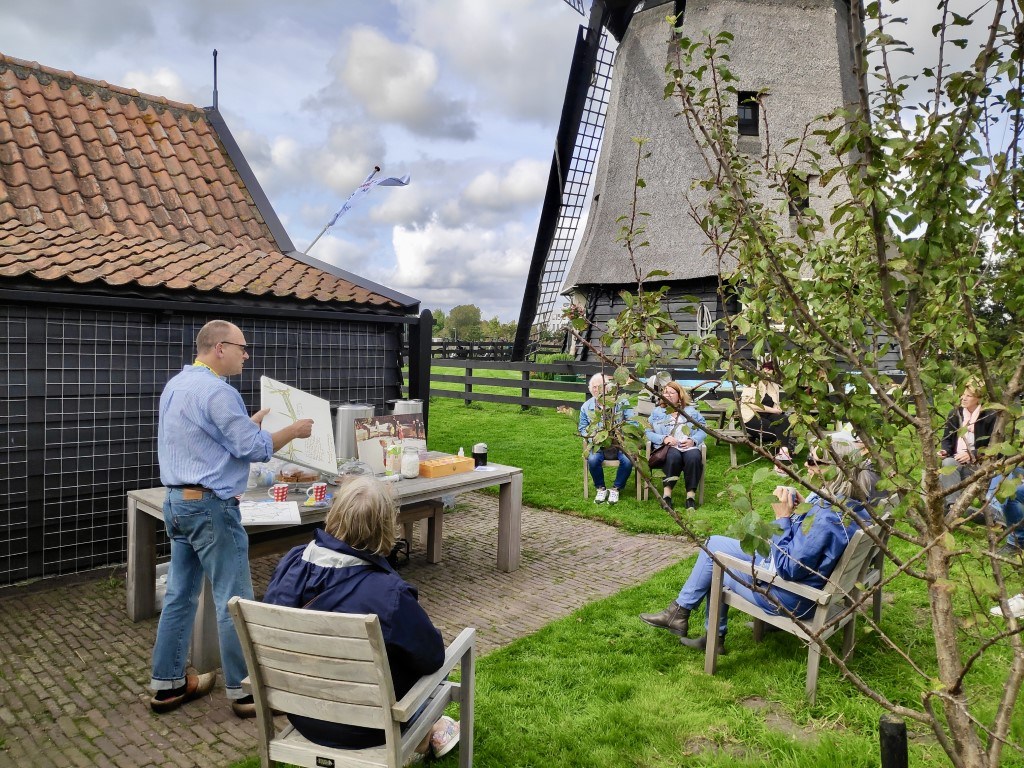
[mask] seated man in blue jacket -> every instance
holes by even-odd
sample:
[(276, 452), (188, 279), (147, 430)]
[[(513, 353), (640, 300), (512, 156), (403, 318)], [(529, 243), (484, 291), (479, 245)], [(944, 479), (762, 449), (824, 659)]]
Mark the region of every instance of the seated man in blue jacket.
[[(804, 499), (795, 489), (779, 486), (774, 493), (779, 502), (772, 504), (779, 532), (771, 538), (769, 556), (755, 556), (755, 565), (778, 573), (782, 578), (821, 589), (835, 568), (852, 536), (860, 527), (856, 521), (845, 522), (842, 516), (845, 510), (837, 510), (823, 497), (813, 493)], [(678, 635), (683, 645), (702, 650), (706, 648), (707, 634), (693, 639), (688, 636), (690, 614), (710, 593), (714, 560), (707, 552), (726, 554), (750, 561), (751, 555), (742, 549), (738, 540), (723, 536), (711, 536), (699, 554), (694, 567), (676, 599), (658, 614), (641, 614), (640, 618), (650, 625), (667, 629)], [(768, 588), (771, 598), (751, 588), (750, 582), (727, 573), (723, 576), (725, 587), (773, 614), (780, 614), (780, 606), (799, 619), (813, 611), (814, 602), (774, 586)], [(849, 499), (851, 510), (859, 514), (863, 509), (863, 502), (873, 497), (877, 475), (868, 469), (858, 473), (857, 483), (852, 483), (841, 472), (821, 489), (832, 498)], [(717, 633), (718, 653), (725, 653), (724, 642), (727, 625), (728, 606), (723, 606)], [(808, 471), (813, 477), (831, 462), (829, 458), (819, 454), (808, 460)], [(841, 456), (856, 450), (856, 443), (840, 444), (833, 440), (833, 450)], [(811, 506), (806, 512), (796, 513), (798, 506), (806, 501)], [(804, 528), (809, 517), (812, 522)]]
[[(598, 372), (589, 379), (588, 388), (592, 396), (580, 407), (578, 432), (591, 446), (587, 459), (588, 470), (596, 488), (595, 503), (603, 503), (616, 504), (619, 500), (619, 494), (624, 487), (632, 471), (632, 463), (627, 455), (618, 447), (602, 448), (598, 445), (593, 444), (592, 438), (599, 431), (605, 428), (603, 399), (609, 387), (610, 377)], [(610, 490), (606, 488), (603, 463), (606, 459), (619, 461), (613, 486)], [(619, 422), (630, 419), (633, 412), (629, 412), (617, 403), (613, 409), (613, 420)]]
[[(287, 553), (276, 569), (263, 601), (291, 607), (355, 614), (376, 614), (380, 621), (396, 697), (401, 700), (419, 678), (440, 668), (446, 655), (442, 637), (418, 602), (416, 588), (403, 580), (385, 560), (396, 539), (397, 511), (385, 485), (372, 478), (357, 478), (340, 489), (325, 520), (325, 530), (315, 530), (314, 540)], [(289, 714), (289, 720), (304, 738), (321, 745), (338, 748), (360, 749), (385, 744), (384, 730), (340, 724)], [(459, 724), (445, 715), (435, 724), (429, 736), (416, 750), (423, 754), (429, 749), (438, 757), (450, 751), (459, 741)]]

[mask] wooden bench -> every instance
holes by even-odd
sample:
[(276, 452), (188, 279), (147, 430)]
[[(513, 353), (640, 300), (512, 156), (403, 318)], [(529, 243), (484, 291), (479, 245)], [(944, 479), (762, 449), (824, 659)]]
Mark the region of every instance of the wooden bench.
[[(241, 685), (255, 698), (261, 766), (268, 768), (277, 762), (312, 768), (319, 766), (401, 768), (451, 701), (460, 703), (459, 766), (468, 768), (472, 765), (475, 668), (475, 629), (465, 628), (446, 650), (444, 662), (437, 671), (423, 677), (397, 702), (378, 616), (345, 614), (272, 605), (233, 597), (228, 606), (243, 648), (249, 675)], [(274, 710), (336, 723), (380, 729), (384, 731), (385, 745), (363, 749), (335, 749), (309, 742), (289, 724), (278, 733), (273, 718)], [(456, 665), (460, 667), (460, 682), (447, 680)]]
[[(808, 644), (808, 660), (805, 690), (810, 703), (814, 704), (821, 653), (820, 647), (811, 637), (814, 633), (824, 641), (840, 629), (844, 629), (843, 656), (849, 658), (854, 648), (856, 611), (850, 611), (843, 615), (860, 594), (860, 580), (876, 556), (876, 544), (865, 530), (858, 530), (853, 535), (833, 573), (822, 588), (814, 588), (802, 583), (787, 581), (774, 572), (755, 567), (751, 561), (717, 553), (713, 568), (711, 589), (707, 599), (708, 626), (711, 636), (716, 632), (724, 604), (754, 617), (754, 642), (761, 640), (765, 623), (800, 638)], [(814, 601), (814, 609), (802, 620), (807, 632), (791, 617), (770, 613), (757, 604), (724, 587), (725, 568), (736, 574), (755, 578), (764, 589), (773, 586)], [(716, 672), (718, 643), (709, 641), (706, 648), (705, 672), (711, 676)], [(876, 538), (881, 534), (880, 526), (871, 526)]]

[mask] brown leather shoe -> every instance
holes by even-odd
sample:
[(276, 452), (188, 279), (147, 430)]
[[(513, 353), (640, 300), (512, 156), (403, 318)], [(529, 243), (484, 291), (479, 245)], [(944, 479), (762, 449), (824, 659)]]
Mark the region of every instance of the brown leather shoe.
[(256, 715), (256, 707), (253, 696), (251, 694), (238, 699), (231, 700), (231, 708), (236, 716), (243, 719), (254, 718)]
[(687, 637), (690, 610), (681, 607), (673, 600), (662, 612), (655, 614), (640, 614), (639, 618), (649, 625), (667, 629), (682, 638)]
[(160, 714), (172, 711), (186, 703), (209, 694), (216, 682), (216, 672), (198, 674), (190, 671), (186, 676), (185, 691), (179, 695), (159, 700), (155, 695), (150, 700), (150, 708), (156, 713)]

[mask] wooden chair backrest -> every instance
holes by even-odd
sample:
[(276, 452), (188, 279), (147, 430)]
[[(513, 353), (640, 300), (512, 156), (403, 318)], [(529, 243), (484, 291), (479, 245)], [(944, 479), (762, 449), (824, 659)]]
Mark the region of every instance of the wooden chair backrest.
[(247, 659), (254, 695), (263, 697), (264, 704), (270, 708), (323, 720), (390, 731), (393, 727), (391, 708), (395, 701), (394, 690), (379, 620), (376, 615), (346, 614), (291, 608), (235, 598), (230, 605), (232, 614), (244, 620), (236, 623)]
[[(845, 595), (853, 593), (858, 580), (874, 550), (874, 542), (865, 530), (857, 530), (851, 537), (849, 542), (834, 570), (823, 588), (823, 592), (830, 595)], [(879, 526), (872, 526), (876, 537), (879, 531)]]

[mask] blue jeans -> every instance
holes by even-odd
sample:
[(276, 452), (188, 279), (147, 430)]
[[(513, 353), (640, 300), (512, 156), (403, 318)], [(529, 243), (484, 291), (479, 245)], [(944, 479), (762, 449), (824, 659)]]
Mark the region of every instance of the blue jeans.
[[(602, 450), (598, 449), (587, 457), (587, 463), (590, 474), (596, 488), (605, 488), (605, 483), (603, 463), (604, 455)], [(617, 458), (619, 462), (614, 483), (614, 487), (619, 490), (623, 489), (632, 471), (632, 463), (625, 453), (619, 450)]]
[(223, 500), (208, 492), (202, 499), (184, 501), (181, 489), (168, 489), (164, 507), (165, 526), (171, 541), (171, 561), (153, 656), (151, 688), (155, 690), (173, 689), (184, 684), (193, 624), (204, 576), (210, 579), (216, 609), (222, 670), (227, 697), (234, 700), (244, 696), (240, 683), (247, 673), (243, 652), (227, 607), (230, 597), (254, 598), (248, 556), (248, 537), (241, 523), (237, 499)]
[(1014, 495), (1000, 504), (994, 497), (995, 491), (1004, 478), (1000, 476), (994, 477), (990, 484), (988, 495), (989, 504), (997, 508), (1001, 508), (1005, 521), (1005, 527), (1010, 530), (1006, 542), (1024, 550), (1024, 474), (1016, 470), (1010, 476), (1016, 478), (1019, 482)]
[[(710, 594), (714, 562), (710, 556), (702, 549), (690, 574), (676, 599), (676, 603), (681, 607), (693, 611)], [(718, 535), (709, 537), (706, 548), (712, 552), (730, 555), (750, 561), (751, 555), (743, 551), (738, 540)], [(747, 580), (738, 580), (726, 572), (724, 576), (723, 583), (729, 590), (756, 604), (762, 605), (763, 600), (752, 591)], [(725, 635), (727, 626), (728, 606), (723, 603), (719, 622), (718, 635)], [(705, 627), (707, 630), (707, 618), (705, 618)]]

